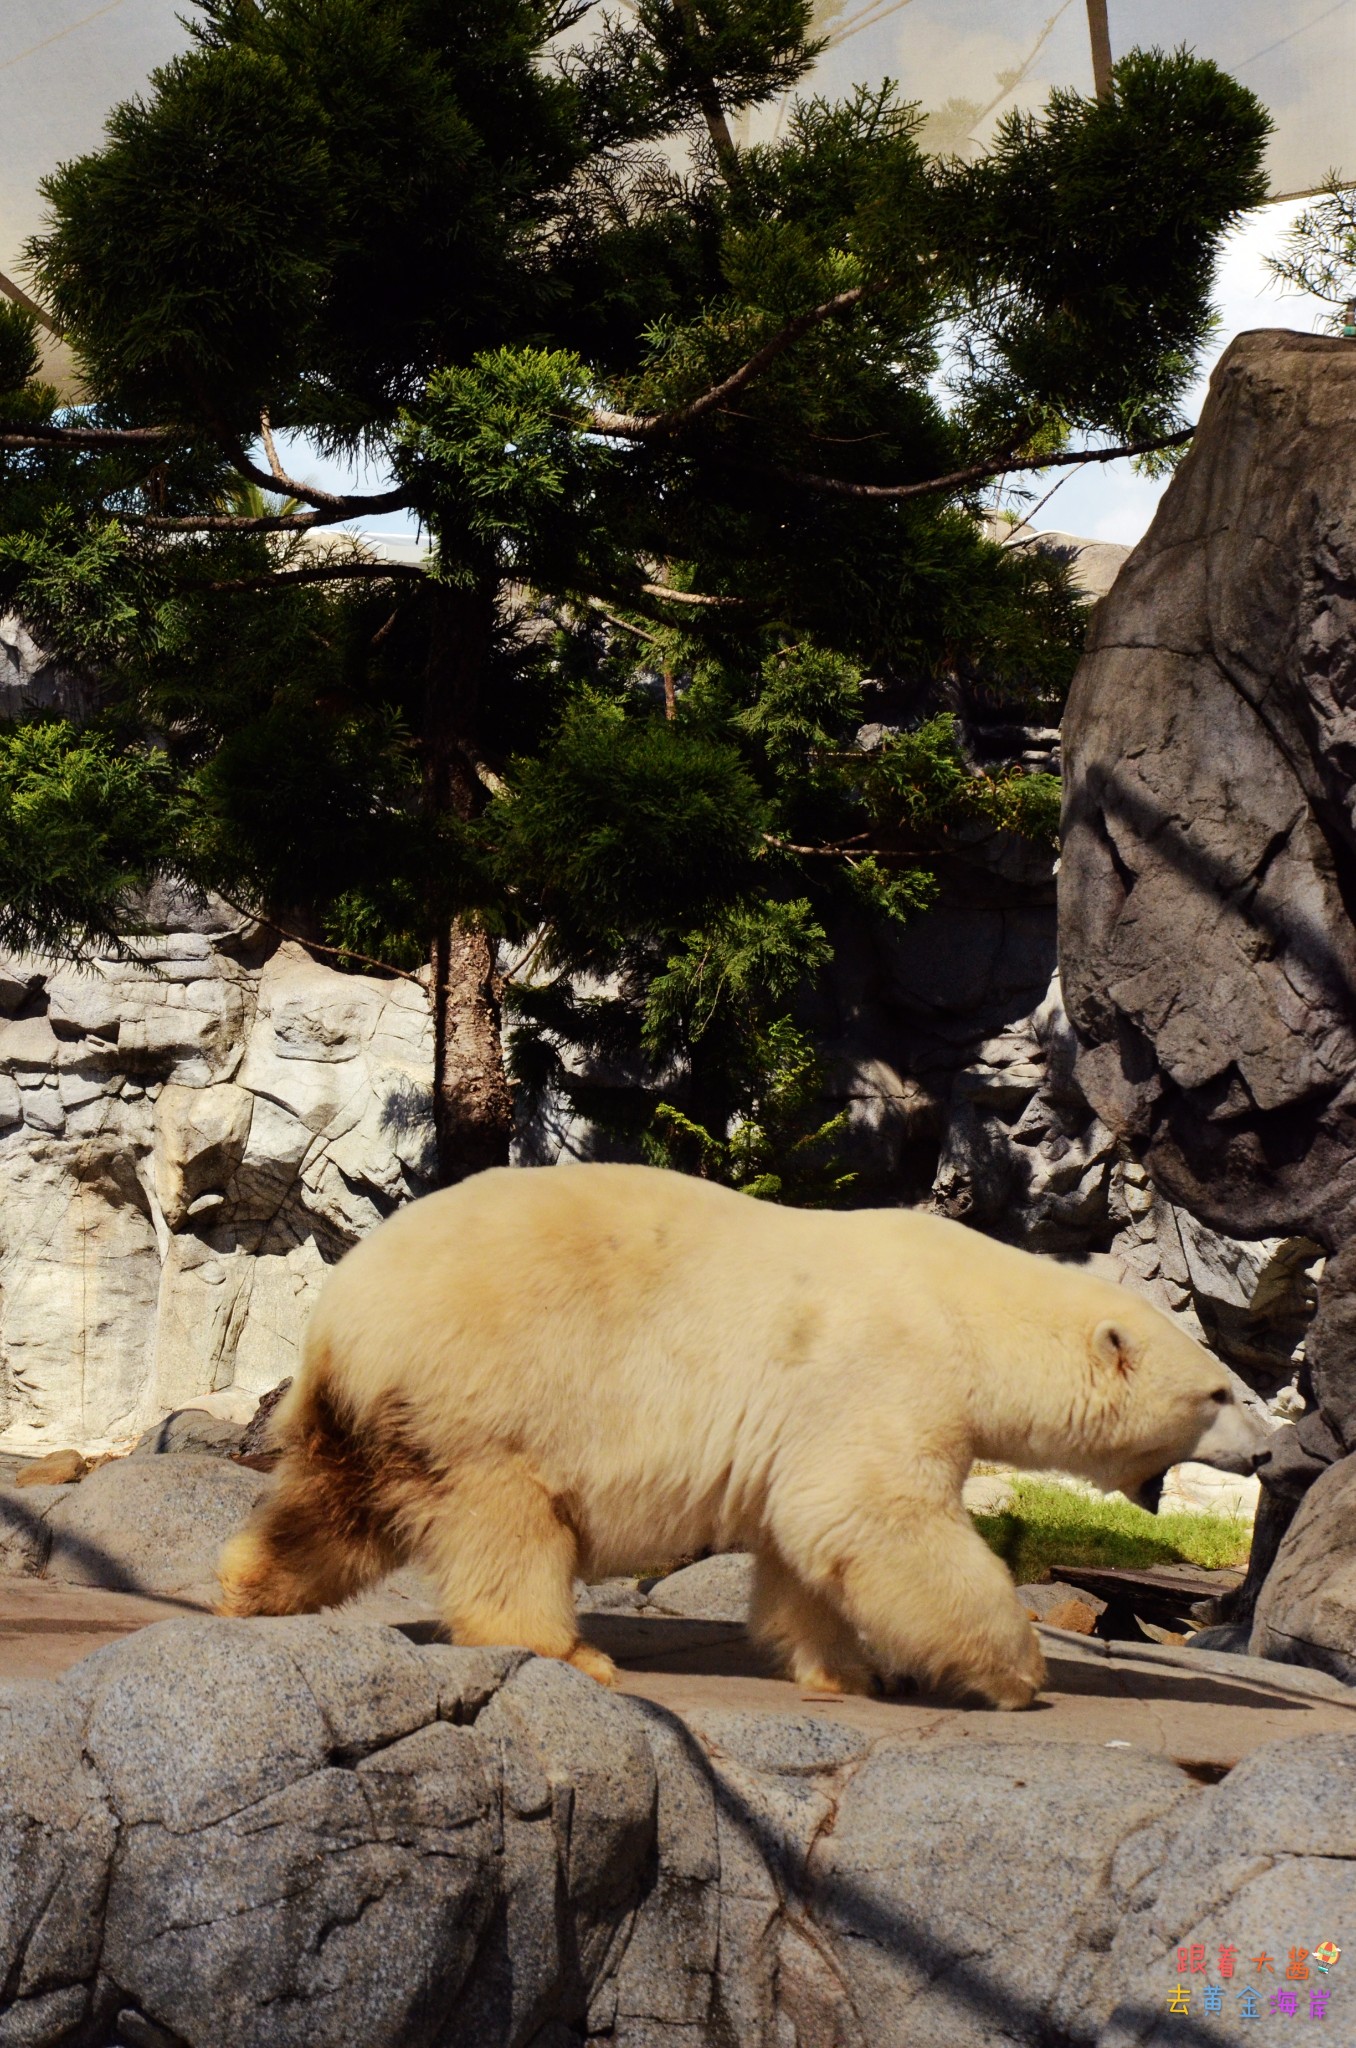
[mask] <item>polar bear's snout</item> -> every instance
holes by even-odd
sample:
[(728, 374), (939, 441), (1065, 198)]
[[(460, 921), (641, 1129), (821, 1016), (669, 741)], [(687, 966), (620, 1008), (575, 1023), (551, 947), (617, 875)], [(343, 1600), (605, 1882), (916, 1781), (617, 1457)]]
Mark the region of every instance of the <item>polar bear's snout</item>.
[(1234, 1474), (1251, 1475), (1258, 1456), (1268, 1447), (1268, 1434), (1229, 1392), (1225, 1399), (1217, 1400), (1214, 1413), (1195, 1446), (1188, 1454), (1189, 1459)]

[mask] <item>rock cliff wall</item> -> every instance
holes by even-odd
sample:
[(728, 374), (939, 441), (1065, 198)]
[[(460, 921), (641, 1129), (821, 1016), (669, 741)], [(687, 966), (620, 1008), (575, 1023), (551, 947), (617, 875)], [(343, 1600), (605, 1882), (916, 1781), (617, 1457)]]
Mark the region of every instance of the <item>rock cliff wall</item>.
[(1216, 369), (1195, 441), (1153, 524), (1097, 613), (1067, 708), (1061, 946), (1065, 990), (1078, 1037), (1076, 1084), (1164, 1191), (1207, 1225), (1307, 1238), (1329, 1254), (1306, 1368), (1313, 1405), (1260, 1473), (1271, 1498), (1270, 1537), (1253, 1550), (1253, 1585), (1301, 1491), (1328, 1463), (1356, 1451), (1356, 533), (1356, 349), (1341, 340), (1268, 330), (1239, 336)]
[(328, 1265), (397, 1204), (429, 1186), (431, 1045), (425, 991), (408, 981), (342, 975), (225, 911), (165, 899), (157, 906), (163, 935), (134, 943), (143, 965), (105, 955), (84, 966), (11, 956), (0, 959), (0, 1444), (21, 1451), (71, 1440), (94, 1450), (123, 1443), (170, 1409), (227, 1386), (261, 1393), (292, 1369), (306, 1314)]

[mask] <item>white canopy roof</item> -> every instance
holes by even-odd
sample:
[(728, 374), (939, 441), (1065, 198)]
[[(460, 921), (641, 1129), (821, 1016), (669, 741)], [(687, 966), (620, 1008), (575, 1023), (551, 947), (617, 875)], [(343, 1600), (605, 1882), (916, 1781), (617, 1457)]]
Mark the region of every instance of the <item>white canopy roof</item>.
[[(967, 152), (982, 147), (1002, 111), (1040, 105), (1053, 83), (1092, 90), (1087, 0), (818, 0), (819, 29), (831, 39), (814, 82), (830, 93), (889, 75), (930, 112), (928, 138), (939, 151)], [(0, 8), (0, 270), (12, 277), (20, 269), (22, 242), (41, 225), (38, 179), (56, 164), (97, 144), (107, 108), (141, 89), (150, 70), (184, 45), (191, 0), (4, 0)], [(1279, 196), (1313, 189), (1334, 168), (1356, 176), (1356, 0), (1160, 0), (1107, 0), (1113, 54), (1137, 44), (1188, 45), (1213, 58), (1259, 94), (1278, 123), (1269, 161), (1273, 193)]]
[[(892, 76), (931, 116), (927, 135), (938, 150), (965, 153), (984, 145), (997, 119), (1010, 108), (1039, 108), (1053, 84), (1090, 92), (1094, 86), (1086, 0), (818, 0), (822, 31), (831, 37), (818, 76), (834, 94), (856, 80)], [(1166, 0), (1106, 0), (1113, 57), (1135, 46), (1189, 47), (1241, 80), (1268, 106), (1278, 127), (1268, 155), (1271, 190), (1276, 198), (1311, 191), (1334, 169), (1356, 176), (1353, 103), (1356, 98), (1356, 0)]]

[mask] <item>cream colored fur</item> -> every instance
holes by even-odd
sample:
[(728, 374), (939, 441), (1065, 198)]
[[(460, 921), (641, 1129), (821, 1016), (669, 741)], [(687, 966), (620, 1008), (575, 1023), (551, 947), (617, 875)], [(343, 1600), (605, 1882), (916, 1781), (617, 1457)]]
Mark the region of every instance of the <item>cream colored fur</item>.
[[(875, 1675), (907, 1675), (1008, 1708), (1027, 1705), (1044, 1680), (1042, 1655), (1008, 1576), (962, 1510), (961, 1485), (975, 1458), (1065, 1470), (1126, 1491), (1190, 1456), (1243, 1457), (1251, 1438), (1220, 1365), (1149, 1304), (1088, 1273), (1007, 1247), (935, 1216), (898, 1210), (827, 1213), (781, 1209), (687, 1177), (633, 1166), (489, 1172), (402, 1210), (347, 1256), (331, 1277), (309, 1327), (304, 1366), (279, 1416), (281, 1441), (295, 1443), (322, 1380), (360, 1438), (397, 1413), (426, 1470), (400, 1493), (381, 1543), (317, 1565), (317, 1597), (410, 1556), (434, 1576), (459, 1641), (522, 1643), (608, 1677), (607, 1660), (578, 1643), (570, 1579), (616, 1573), (707, 1547), (747, 1547), (757, 1558), (752, 1624), (802, 1683), (864, 1689)], [(273, 1556), (313, 1481), (301, 1448), (285, 1459), (275, 1514), (233, 1545), (222, 1565), (226, 1612), (306, 1605), (306, 1586), (294, 1576), (281, 1593)]]

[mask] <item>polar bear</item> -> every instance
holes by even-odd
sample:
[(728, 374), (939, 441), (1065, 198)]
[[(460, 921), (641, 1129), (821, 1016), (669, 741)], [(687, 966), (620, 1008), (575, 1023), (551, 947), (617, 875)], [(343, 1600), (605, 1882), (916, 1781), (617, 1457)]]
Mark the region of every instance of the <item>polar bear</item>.
[(571, 1582), (710, 1547), (751, 1549), (756, 1559), (750, 1625), (802, 1685), (860, 1692), (878, 1676), (905, 1676), (1007, 1709), (1027, 1706), (1044, 1681), (1042, 1654), (1006, 1570), (979, 1537), (960, 1501), (974, 1458), (1065, 1470), (1128, 1493), (1185, 1458), (1247, 1470), (1257, 1439), (1221, 1365), (1150, 1304), (1083, 1270), (1043, 1259), (924, 1212), (787, 1210), (680, 1174), (640, 1166), (595, 1164), (536, 1170), (493, 1169), (402, 1209), (347, 1255), (329, 1279), (308, 1327), (303, 1363), (274, 1425), (283, 1453), (271, 1498), (221, 1557), (224, 1614), (289, 1614), (339, 1602), (401, 1562), (415, 1561), (436, 1583), (453, 1637), (463, 1644), (522, 1644), (609, 1682), (615, 1667), (579, 1638)]

